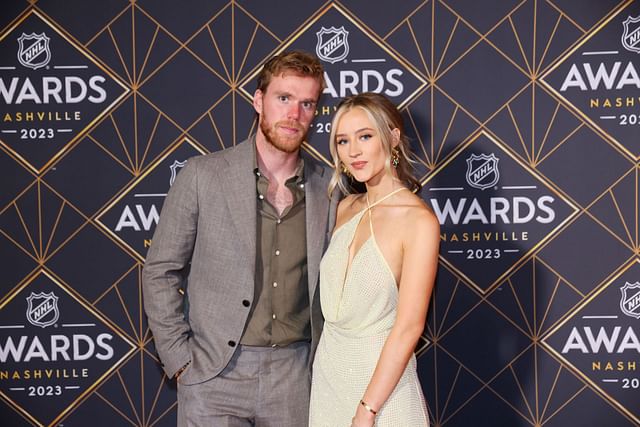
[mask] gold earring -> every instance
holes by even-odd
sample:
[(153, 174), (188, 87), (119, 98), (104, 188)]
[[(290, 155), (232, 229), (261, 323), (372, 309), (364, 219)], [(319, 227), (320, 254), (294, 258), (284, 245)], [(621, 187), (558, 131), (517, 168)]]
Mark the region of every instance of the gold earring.
[(397, 147), (393, 147), (391, 155), (391, 163), (394, 168), (397, 168), (400, 162), (400, 158), (399, 151)]
[(340, 165), (343, 174), (345, 174), (348, 178), (352, 178), (352, 176), (350, 172), (344, 163), (341, 162)]

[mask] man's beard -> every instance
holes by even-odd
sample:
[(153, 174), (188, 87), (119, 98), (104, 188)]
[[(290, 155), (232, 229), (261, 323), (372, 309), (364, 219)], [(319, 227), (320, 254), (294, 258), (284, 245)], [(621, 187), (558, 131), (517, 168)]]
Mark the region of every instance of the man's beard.
[[(278, 150), (288, 153), (294, 153), (299, 149), (306, 135), (305, 129), (297, 122), (293, 121), (283, 121), (277, 122), (273, 125), (272, 125), (264, 120), (260, 120), (259, 126), (267, 141)], [(298, 133), (290, 137), (287, 137), (277, 133), (277, 126), (281, 126), (299, 129)]]

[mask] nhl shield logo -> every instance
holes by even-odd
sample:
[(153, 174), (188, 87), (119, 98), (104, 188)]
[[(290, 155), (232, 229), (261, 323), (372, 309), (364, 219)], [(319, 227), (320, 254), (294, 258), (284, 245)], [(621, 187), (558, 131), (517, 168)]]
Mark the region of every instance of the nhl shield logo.
[(621, 38), (623, 47), (629, 51), (633, 52), (640, 53), (640, 16), (633, 18), (629, 15), (623, 23), (624, 31)]
[(316, 33), (317, 37), (316, 54), (322, 60), (333, 64), (346, 58), (349, 52), (348, 38), (349, 32), (344, 29), (344, 26), (337, 28), (333, 27), (327, 28), (321, 26), (321, 30)]
[(170, 167), (171, 172), (170, 181), (169, 183), (171, 187), (175, 181), (177, 175), (177, 171), (185, 166), (187, 162), (186, 160), (182, 162), (178, 161), (179, 160), (174, 160), (173, 164)]
[(26, 298), (27, 302), (27, 312), (26, 310), (27, 319), (32, 325), (44, 328), (51, 325), (55, 324), (59, 317), (58, 302), (58, 298), (53, 292), (45, 293), (44, 292), (36, 293), (31, 292), (30, 296)]
[(620, 302), (620, 307), (623, 313), (628, 316), (633, 317), (637, 319), (640, 318), (640, 282), (631, 283), (627, 282), (621, 289), (622, 296)]
[(499, 160), (493, 153), (489, 155), (484, 154), (478, 155), (473, 154), (468, 158), (466, 159), (467, 165), (467, 169), (466, 178), (467, 182), (471, 187), (483, 190), (494, 186), (499, 181), (499, 175), (498, 164)]
[(18, 38), (19, 48), (17, 56), (18, 60), (23, 66), (35, 70), (46, 66), (49, 62), (51, 58), (51, 53), (49, 47), (49, 43), (50, 39), (44, 33), (38, 34), (32, 33), (28, 34), (22, 33), (22, 35)]

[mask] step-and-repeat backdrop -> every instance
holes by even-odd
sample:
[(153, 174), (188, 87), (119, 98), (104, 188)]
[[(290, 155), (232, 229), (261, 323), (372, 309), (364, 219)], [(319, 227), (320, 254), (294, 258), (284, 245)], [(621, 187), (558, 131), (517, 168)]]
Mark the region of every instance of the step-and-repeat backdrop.
[(362, 91), (383, 92), (401, 107), (418, 157), (423, 197), (441, 221), (440, 268), (427, 326), (416, 350), (421, 380), (434, 426), (640, 426), (640, 255), (638, 217), (640, 134), (640, 2), (612, 0), (506, 0), (301, 1), (13, 0), (3, 2), (0, 20), (0, 250), (2, 269), (0, 296), (0, 423), (4, 426), (174, 426), (176, 414), (176, 384), (163, 376), (142, 308), (140, 274), (166, 192), (189, 157), (231, 147), (255, 131), (255, 118), (251, 104), (256, 72), (266, 58), (285, 49), (298, 48), (315, 52), (326, 68), (326, 89), (305, 149), (327, 162), (331, 114), (341, 97)]

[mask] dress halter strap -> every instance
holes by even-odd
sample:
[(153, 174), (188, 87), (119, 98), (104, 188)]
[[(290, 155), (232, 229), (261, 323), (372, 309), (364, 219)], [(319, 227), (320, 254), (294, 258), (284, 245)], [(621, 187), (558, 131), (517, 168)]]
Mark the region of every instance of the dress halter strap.
[(409, 190), (405, 187), (401, 187), (389, 193), (380, 199), (370, 205), (367, 191), (366, 196), (367, 208), (364, 210), (368, 211), (369, 222), (370, 230), (371, 235), (375, 238), (374, 233), (372, 221), (372, 214), (371, 209), (375, 206), (402, 190)]
[(368, 195), (368, 191), (366, 194), (367, 209), (369, 210), (378, 204), (382, 202), (390, 197), (395, 194), (403, 190), (409, 190), (405, 187), (401, 187), (389, 193), (380, 199), (371, 204), (370, 204)]

